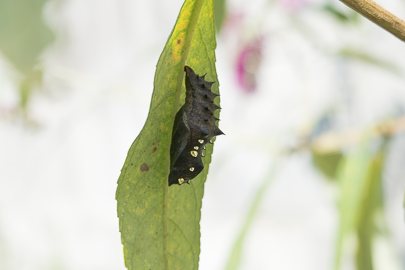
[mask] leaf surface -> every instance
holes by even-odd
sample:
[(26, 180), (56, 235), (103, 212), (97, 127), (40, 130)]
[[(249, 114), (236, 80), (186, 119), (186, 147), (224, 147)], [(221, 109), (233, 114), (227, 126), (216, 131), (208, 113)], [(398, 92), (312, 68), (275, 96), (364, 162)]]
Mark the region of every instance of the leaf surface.
[[(154, 89), (147, 120), (142, 130), (132, 145), (130, 149), (119, 179), (116, 195), (121, 237), (124, 248), (125, 265), (129, 269), (198, 269), (198, 265), (200, 249), (200, 227), (201, 207), (205, 181), (211, 159), (212, 145), (207, 145), (206, 156), (203, 160), (205, 167), (201, 174), (191, 181), (190, 185), (173, 185), (168, 188), (168, 180), (170, 161), (170, 147), (172, 130), (175, 114), (184, 102), (185, 92), (183, 68), (186, 64), (193, 68), (198, 75), (207, 73), (206, 80), (218, 82), (215, 67), (215, 31), (213, 9), (213, 0), (186, 0), (181, 9), (177, 21), (158, 61), (154, 82)], [(218, 83), (214, 83), (212, 91), (218, 93)], [(215, 100), (219, 104), (219, 97)]]

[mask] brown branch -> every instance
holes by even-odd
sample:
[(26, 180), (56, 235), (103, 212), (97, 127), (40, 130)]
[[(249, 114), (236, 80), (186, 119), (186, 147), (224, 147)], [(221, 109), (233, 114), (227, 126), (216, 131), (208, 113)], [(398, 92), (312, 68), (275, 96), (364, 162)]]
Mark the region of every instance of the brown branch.
[(339, 0), (344, 4), (356, 11), (376, 24), (388, 31), (403, 41), (405, 41), (405, 21), (397, 17), (390, 12), (386, 10), (372, 0)]

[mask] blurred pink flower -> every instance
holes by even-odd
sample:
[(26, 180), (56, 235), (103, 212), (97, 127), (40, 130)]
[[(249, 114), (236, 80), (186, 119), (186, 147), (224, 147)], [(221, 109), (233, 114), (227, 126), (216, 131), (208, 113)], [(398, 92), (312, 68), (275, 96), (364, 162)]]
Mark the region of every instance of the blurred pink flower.
[(221, 32), (223, 33), (220, 33), (226, 37), (233, 34), (235, 31), (239, 31), (245, 19), (245, 14), (241, 11), (229, 11), (225, 18)]
[(263, 47), (263, 37), (258, 37), (242, 46), (242, 47), (237, 55), (235, 69), (236, 80), (239, 87), (245, 92), (250, 93), (255, 91), (257, 86), (257, 72), (260, 67)]
[(307, 4), (307, 0), (280, 0), (282, 6), (286, 9), (293, 12), (299, 11), (301, 9)]

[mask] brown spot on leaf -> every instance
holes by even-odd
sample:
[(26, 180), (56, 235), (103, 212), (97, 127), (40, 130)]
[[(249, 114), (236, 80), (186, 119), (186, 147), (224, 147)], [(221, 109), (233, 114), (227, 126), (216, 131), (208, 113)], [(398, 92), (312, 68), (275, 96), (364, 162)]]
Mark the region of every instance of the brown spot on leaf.
[(154, 146), (152, 149), (152, 153), (156, 152), (157, 148), (157, 146)]
[(177, 39), (177, 44), (180, 44), (181, 43), (181, 39)]
[(141, 163), (140, 170), (143, 172), (145, 172), (149, 170), (149, 166), (145, 163), (143, 163), (142, 165)]

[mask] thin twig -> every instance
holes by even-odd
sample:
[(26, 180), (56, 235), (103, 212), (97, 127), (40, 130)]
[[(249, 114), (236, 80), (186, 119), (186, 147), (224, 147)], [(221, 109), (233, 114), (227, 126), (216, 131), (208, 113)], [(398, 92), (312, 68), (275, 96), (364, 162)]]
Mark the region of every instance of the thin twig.
[(372, 0), (339, 0), (344, 4), (356, 11), (376, 24), (388, 31), (403, 41), (405, 41), (405, 21), (397, 17), (390, 12), (386, 10)]
[[(310, 143), (310, 148), (318, 152), (333, 152), (343, 148), (347, 146), (355, 144), (359, 142), (364, 135), (364, 131), (350, 129), (342, 132), (332, 132), (323, 134)], [(400, 118), (394, 119), (377, 124), (370, 128), (369, 131), (372, 135), (377, 136), (383, 136), (388, 137), (393, 136), (397, 134), (405, 132), (405, 116)]]

